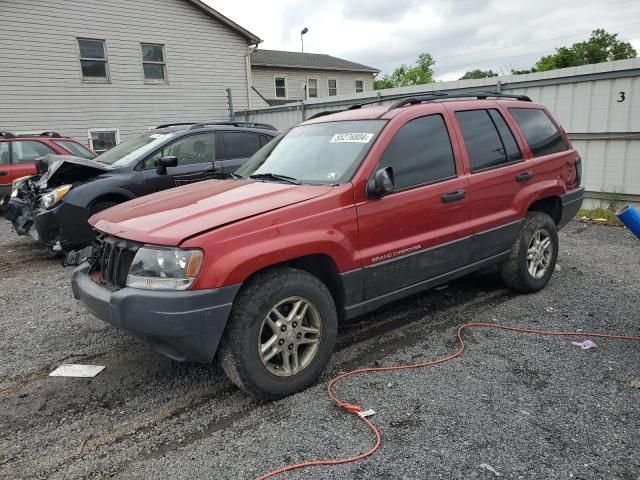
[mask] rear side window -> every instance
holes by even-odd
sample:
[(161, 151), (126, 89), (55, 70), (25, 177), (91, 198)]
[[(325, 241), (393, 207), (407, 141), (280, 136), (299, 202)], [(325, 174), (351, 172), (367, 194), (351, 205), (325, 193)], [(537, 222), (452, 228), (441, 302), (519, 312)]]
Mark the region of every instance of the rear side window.
[(461, 129), (465, 145), (469, 156), (472, 172), (475, 172), (509, 163), (522, 158), (513, 135), (501, 115), (495, 109), (490, 110), (479, 110), (461, 111), (454, 113)]
[(22, 163), (33, 162), (37, 159), (51, 153), (55, 153), (55, 151), (41, 142), (35, 141), (15, 141), (11, 143), (12, 147), (12, 159), (13, 163)]
[(10, 162), (9, 142), (0, 142), (0, 165), (5, 164), (9, 164)]
[(545, 155), (567, 150), (568, 146), (560, 133), (545, 111), (538, 109), (510, 108), (509, 111), (523, 132), (528, 143), (532, 151), (534, 157)]
[(448, 131), (441, 115), (431, 115), (412, 120), (399, 129), (384, 153), (379, 164), (380, 168), (393, 167), (395, 188), (399, 190), (456, 176), (454, 157)]
[(254, 133), (242, 132), (220, 132), (215, 135), (222, 139), (218, 144), (221, 149), (218, 159), (224, 159), (247, 158), (251, 157), (255, 152), (261, 148), (260, 136)]

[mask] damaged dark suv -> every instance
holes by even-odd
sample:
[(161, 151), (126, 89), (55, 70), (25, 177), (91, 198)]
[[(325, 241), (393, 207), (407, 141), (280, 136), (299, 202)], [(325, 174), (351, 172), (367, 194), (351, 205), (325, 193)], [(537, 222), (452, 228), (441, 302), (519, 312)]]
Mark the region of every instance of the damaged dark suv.
[(48, 162), (40, 162), (40, 174), (22, 182), (0, 204), (3, 216), (12, 222), (17, 232), (22, 235), (30, 235), (41, 244), (54, 250), (67, 252), (89, 246), (94, 238), (94, 233), (87, 221), (93, 214), (138, 197), (177, 186), (213, 178), (224, 178), (232, 173), (259, 149), (279, 134), (271, 125), (244, 122), (224, 123), (217, 122), (164, 125), (121, 143), (92, 160), (75, 157), (50, 156)]

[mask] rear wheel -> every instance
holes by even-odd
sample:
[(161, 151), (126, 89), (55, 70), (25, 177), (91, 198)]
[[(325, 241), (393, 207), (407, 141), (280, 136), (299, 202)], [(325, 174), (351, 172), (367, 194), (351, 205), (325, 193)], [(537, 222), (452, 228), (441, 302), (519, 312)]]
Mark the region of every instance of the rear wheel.
[(225, 373), (238, 387), (260, 399), (274, 399), (281, 398), (301, 390), (315, 383), (328, 363), (332, 353), (337, 332), (337, 314), (333, 298), (325, 285), (316, 277), (304, 271), (291, 268), (278, 268), (257, 275), (248, 281), (236, 298), (226, 330), (221, 343), (218, 355)]
[(540, 290), (547, 284), (553, 273), (558, 255), (558, 235), (555, 223), (549, 215), (539, 212), (529, 212), (522, 225), (519, 233), (511, 249), (510, 259), (500, 265), (500, 272), (505, 285), (514, 290), (526, 293), (530, 293)]

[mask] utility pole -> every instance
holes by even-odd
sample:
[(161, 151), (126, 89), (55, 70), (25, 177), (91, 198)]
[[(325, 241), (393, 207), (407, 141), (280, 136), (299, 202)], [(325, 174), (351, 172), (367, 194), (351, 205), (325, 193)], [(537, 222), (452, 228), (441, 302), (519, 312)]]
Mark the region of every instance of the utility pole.
[(231, 88), (227, 88), (226, 90), (227, 94), (229, 113), (229, 117), (231, 122), (235, 122), (235, 114), (233, 105), (233, 101)]
[(301, 52), (304, 53), (304, 45), (303, 36), (308, 32), (308, 28), (306, 27), (304, 27), (301, 31)]

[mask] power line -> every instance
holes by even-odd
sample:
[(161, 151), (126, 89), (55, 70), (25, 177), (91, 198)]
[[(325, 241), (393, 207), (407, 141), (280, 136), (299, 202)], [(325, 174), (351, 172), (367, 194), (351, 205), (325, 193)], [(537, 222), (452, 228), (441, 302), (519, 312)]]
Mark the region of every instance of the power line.
[[(467, 62), (459, 64), (452, 64), (438, 65), (436, 62), (436, 68), (446, 68), (451, 69), (457, 67), (465, 67), (471, 65), (485, 64), (491, 62), (496, 62), (502, 60), (510, 59), (534, 55), (547, 54), (551, 53), (556, 48), (555, 47), (544, 50), (509, 56), (505, 56), (486, 59), (480, 61), (472, 62)], [(618, 39), (621, 41), (631, 41), (639, 38), (636, 34), (632, 37)]]
[[(578, 36), (587, 35), (592, 33), (592, 31), (588, 31), (590, 32), (585, 32), (542, 40), (521, 44), (494, 48), (483, 50), (470, 52), (461, 54), (451, 55), (447, 56), (447, 58), (454, 58), (463, 56), (474, 55), (494, 51), (527, 46), (542, 43), (570, 38)], [(608, 29), (631, 25), (639, 24), (640, 21), (636, 21), (623, 24), (613, 25), (602, 27)]]

